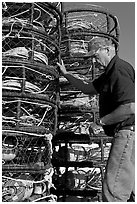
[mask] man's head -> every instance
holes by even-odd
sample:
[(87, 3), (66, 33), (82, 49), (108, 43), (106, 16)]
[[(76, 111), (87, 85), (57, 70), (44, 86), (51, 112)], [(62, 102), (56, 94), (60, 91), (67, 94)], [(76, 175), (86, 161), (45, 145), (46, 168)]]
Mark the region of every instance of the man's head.
[(115, 46), (111, 39), (99, 37), (94, 37), (89, 43), (89, 52), (84, 56), (86, 57), (90, 57), (92, 56), (96, 58), (103, 66), (107, 66), (108, 64), (114, 56), (116, 53)]

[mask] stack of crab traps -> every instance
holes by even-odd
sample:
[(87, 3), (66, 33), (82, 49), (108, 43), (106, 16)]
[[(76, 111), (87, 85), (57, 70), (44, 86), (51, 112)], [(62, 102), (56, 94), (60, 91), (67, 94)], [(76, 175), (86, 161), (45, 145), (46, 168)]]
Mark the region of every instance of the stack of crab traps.
[[(74, 75), (82, 79), (85, 83), (91, 81), (99, 76), (103, 73), (104, 69), (100, 62), (94, 57), (88, 57), (84, 56), (91, 50), (92, 41), (98, 37), (104, 39), (108, 38), (112, 40), (115, 45), (117, 50), (119, 42), (119, 25), (117, 17), (109, 12), (107, 9), (93, 5), (87, 6), (83, 4), (83, 8), (74, 8), (72, 9), (64, 8), (63, 17), (62, 31), (61, 46), (61, 57), (63, 60), (67, 70)], [(98, 96), (88, 96), (82, 93), (77, 89), (71, 86), (65, 78), (61, 76), (60, 81), (60, 86), (61, 90), (60, 94), (61, 98), (60, 125), (59, 123), (61, 129), (65, 129), (71, 130), (77, 133), (84, 133), (91, 134), (90, 130), (91, 128), (90, 124), (94, 123), (98, 117)], [(68, 117), (71, 115), (73, 117)]]
[[(60, 195), (60, 199), (69, 199), (69, 195), (79, 195), (84, 197), (89, 196), (91, 198), (95, 196), (94, 191), (102, 191), (102, 183), (104, 174), (104, 170), (111, 144), (109, 139), (105, 134), (102, 127), (96, 124), (97, 119), (99, 119), (99, 102), (98, 95), (91, 96), (83, 93), (70, 84), (63, 76), (60, 76), (60, 106), (58, 120), (58, 125), (59, 129), (58, 134), (54, 139), (54, 144), (55, 148), (53, 155), (55, 166), (57, 166), (55, 173), (55, 177), (56, 185), (59, 190)], [(97, 78), (104, 72), (104, 68), (101, 63), (93, 56), (87, 57), (86, 55), (92, 48), (92, 43), (95, 38), (100, 38), (104, 39), (108, 38), (112, 40), (115, 45), (117, 51), (118, 51), (119, 39), (119, 26), (117, 17), (109, 12), (108, 10), (91, 4), (87, 6), (83, 2), (83, 7), (80, 9), (78, 4), (71, 9), (65, 7), (65, 3), (63, 10), (63, 21), (61, 29), (61, 43), (60, 47), (61, 51), (61, 57), (67, 70), (74, 76), (81, 79), (86, 83), (91, 81)], [(59, 164), (63, 169), (59, 168)]]
[(56, 2), (55, 3), (49, 2), (24, 3), (10, 2), (3, 2), (2, 5), (2, 202), (17, 202), (50, 201), (56, 201), (56, 196), (51, 194), (49, 189), (53, 186), (52, 182), (53, 168), (51, 163), (52, 153), (52, 137), (55, 135), (57, 127), (57, 114), (59, 95), (59, 75), (57, 70), (55, 67), (56, 63), (59, 59), (60, 27), (61, 21), (60, 4)]

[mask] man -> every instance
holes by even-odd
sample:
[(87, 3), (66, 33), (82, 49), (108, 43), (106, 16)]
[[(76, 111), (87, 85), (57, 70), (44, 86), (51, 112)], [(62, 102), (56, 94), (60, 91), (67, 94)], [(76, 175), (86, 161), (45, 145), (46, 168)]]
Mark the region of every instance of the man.
[(94, 56), (100, 63), (104, 68), (104, 73), (92, 82), (86, 83), (80, 79), (78, 79), (69, 73), (65, 68), (63, 61), (62, 60), (62, 64), (57, 63), (62, 73), (69, 81), (73, 85), (84, 93), (92, 95), (100, 93), (99, 94), (100, 125), (102, 125), (107, 136), (113, 136), (113, 139), (108, 161), (107, 164), (103, 184), (103, 193), (102, 198), (103, 202), (123, 202), (134, 201), (135, 197), (134, 193), (135, 171), (135, 151), (134, 147), (135, 143), (134, 138), (135, 134), (134, 130), (135, 124), (135, 84), (134, 86), (135, 75), (134, 70), (130, 64), (119, 58), (116, 53), (116, 49), (115, 45), (110, 39), (98, 37), (94, 37), (90, 44), (90, 50), (87, 56)]

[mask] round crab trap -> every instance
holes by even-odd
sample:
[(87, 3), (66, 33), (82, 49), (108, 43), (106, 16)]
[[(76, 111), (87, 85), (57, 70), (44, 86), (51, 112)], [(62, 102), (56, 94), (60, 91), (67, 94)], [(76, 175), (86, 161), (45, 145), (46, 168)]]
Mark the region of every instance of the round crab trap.
[(24, 60), (28, 60), (34, 63), (37, 62), (41, 63), (45, 65), (56, 65), (60, 51), (59, 45), (60, 41), (60, 33), (61, 15), (59, 10), (50, 3), (16, 3), (8, 2), (4, 4), (2, 16), (2, 55), (3, 59), (7, 57), (14, 60), (17, 59)]
[(104, 135), (104, 131), (102, 127), (103, 126), (96, 125), (97, 118), (98, 120), (99, 118), (99, 110), (96, 108), (90, 108), (90, 109), (82, 107), (76, 107), (68, 105), (62, 105), (60, 111), (59, 109), (58, 125), (60, 130), (69, 131), (79, 134), (86, 134), (92, 137), (97, 136), (95, 137), (99, 136)]
[(42, 199), (51, 201), (56, 200), (55, 196), (50, 195), (50, 189), (52, 185), (52, 177), (53, 171), (51, 163), (52, 151), (52, 145), (51, 141), (57, 130), (57, 115), (59, 96), (59, 74), (56, 68), (56, 62), (59, 61), (60, 53), (60, 26), (62, 22), (61, 7), (60, 3), (44, 2), (27, 3), (11, 2), (3, 2), (2, 5), (2, 99), (3, 103), (2, 108), (2, 176), (3, 187), (2, 198), (3, 202), (18, 202), (25, 201), (27, 202), (38, 201)]
[[(61, 55), (65, 65), (66, 69), (74, 75), (80, 78), (86, 82), (92, 81), (94, 79), (100, 76), (104, 71), (104, 69), (100, 62), (93, 56), (91, 57), (86, 57), (86, 55), (92, 48), (91, 44), (93, 39), (97, 37), (104, 39), (110, 39), (114, 43), (117, 53), (119, 42), (119, 25), (117, 17), (109, 12), (109, 10), (97, 6), (91, 5), (80, 9), (76, 9), (64, 10), (63, 13), (62, 36), (61, 37)], [(62, 77), (60, 80), (60, 92), (61, 108), (59, 112), (59, 120), (60, 128), (69, 130), (73, 131), (77, 133), (86, 133), (92, 136), (94, 135), (98, 135), (98, 133), (105, 133), (101, 127), (97, 129), (94, 128), (96, 119), (99, 118), (98, 109), (98, 98), (90, 97), (85, 97), (82, 93), (72, 86)], [(73, 110), (71, 113), (71, 109)], [(82, 111), (85, 110), (85, 112)]]
[(34, 95), (36, 97), (41, 96), (44, 100), (44, 98), (54, 103), (58, 103), (58, 97), (59, 93), (58, 84), (59, 84), (58, 79), (59, 76), (56, 70), (53, 66), (45, 66), (38, 63), (32, 64), (34, 63), (27, 62), (17, 59), (14, 61), (11, 59), (5, 58), (5, 61), (3, 58), (2, 69), (3, 73), (2, 74), (2, 87), (3, 91), (10, 91), (11, 93), (16, 92), (18, 93)]
[[(119, 39), (119, 25), (117, 17), (109, 12), (109, 10), (99, 7), (91, 5), (90, 7), (81, 9), (77, 9), (67, 10), (63, 12), (62, 38), (61, 39), (61, 54), (67, 68), (67, 69), (72, 71), (72, 69), (78, 73), (83, 71), (83, 70), (89, 74), (89, 69), (93, 69), (93, 66), (96, 70), (96, 74), (99, 75), (99, 74), (102, 70), (102, 65), (98, 63), (94, 57), (90, 57), (90, 59), (84, 57), (91, 49), (90, 44), (92, 40), (96, 37), (111, 39), (114, 44), (115, 44), (116, 50), (117, 51), (118, 51)], [(92, 77), (94, 77), (93, 73), (92, 72)], [(92, 63), (92, 68), (91, 66)]]
[(94, 168), (77, 168), (77, 170), (68, 170), (67, 175), (66, 172), (61, 174), (59, 178), (58, 175), (55, 174), (54, 177), (56, 178), (56, 182), (55, 184), (59, 189), (63, 189), (63, 188), (67, 187), (67, 189), (72, 190), (77, 190), (92, 189), (96, 190), (101, 191), (102, 185), (101, 180), (101, 176), (100, 169)]
[(57, 126), (57, 106), (47, 100), (45, 102), (43, 97), (33, 97), (30, 93), (26, 94), (19, 94), (18, 92), (4, 91), (3, 92), (3, 117), (2, 115), (3, 121), (2, 120), (3, 125), (3, 129), (13, 129), (22, 130), (31, 132), (42, 133), (50, 132), (51, 134), (55, 134)]
[[(58, 119), (59, 129), (71, 131), (73, 131), (76, 133), (82, 134), (83, 133), (90, 134), (90, 129), (91, 123), (94, 123), (99, 117), (98, 111), (99, 113), (98, 104), (98, 96), (88, 96), (82, 93), (73, 87), (65, 81), (62, 80), (62, 82), (60, 82), (60, 102), (59, 115)], [(101, 130), (102, 132), (102, 127)]]
[[(78, 103), (78, 99), (77, 102), (75, 99), (76, 105), (74, 103), (73, 106), (70, 102), (70, 104), (67, 103), (68, 101), (66, 103), (64, 102), (59, 110), (59, 115), (58, 119), (59, 129), (62, 130), (72, 131), (75, 133), (84, 134), (88, 134), (89, 136), (89, 132), (91, 124), (95, 121), (95, 115), (97, 111), (97, 108), (95, 113), (94, 110), (91, 106), (90, 108), (87, 103), (81, 105)], [(84, 98), (81, 99), (84, 100)]]
[(2, 201), (5, 202), (22, 202), (20, 201), (27, 202), (31, 202), (44, 197), (45, 199), (48, 198), (52, 198), (54, 196), (49, 193), (50, 188), (52, 185), (52, 181), (53, 169), (52, 167), (48, 167), (45, 171), (44, 174), (40, 175), (32, 173), (28, 172), (30, 173), (19, 172), (13, 173), (5, 172), (2, 177)]
[[(91, 124), (92, 123), (96, 122), (96, 121), (99, 117), (98, 111), (99, 113), (98, 106), (98, 96), (88, 96), (82, 93), (76, 89), (74, 89), (71, 85), (66, 82), (67, 83), (60, 83), (60, 105), (59, 112), (58, 110), (59, 115), (58, 119), (59, 129), (71, 131), (73, 131), (76, 133), (82, 134), (83, 133), (90, 134)], [(102, 127), (101, 130), (102, 132)]]
[(90, 36), (92, 37), (95, 35), (103, 37), (103, 36), (106, 37), (113, 38), (114, 41), (118, 43), (119, 39), (119, 25), (118, 20), (116, 16), (109, 12), (109, 10), (102, 8), (104, 7), (92, 6), (91, 4), (90, 8), (77, 9), (67, 10), (63, 12), (63, 25), (62, 32), (67, 35), (72, 36), (76, 34), (83, 36), (84, 36), (88, 39), (90, 39), (88, 34), (92, 35)]
[[(94, 121), (93, 119), (94, 115), (93, 117), (93, 112), (83, 113), (83, 115), (80, 111), (79, 113), (75, 112), (70, 114), (67, 113), (66, 115), (64, 114), (60, 114), (59, 119), (59, 129), (62, 130), (67, 131), (71, 131), (78, 134), (85, 134), (90, 135), (91, 123), (95, 122)], [(98, 131), (103, 131), (101, 127), (100, 128)]]
[(37, 62), (41, 63), (45, 65), (55, 65), (55, 63), (58, 59), (59, 52), (59, 48), (58, 46), (52, 39), (47, 36), (35, 31), (27, 29), (26, 31), (22, 30), (14, 29), (14, 27), (12, 27), (10, 33), (9, 34), (9, 30), (4, 27), (2, 31), (3, 32), (2, 51), (2, 55), (3, 59), (9, 57), (7, 58), (13, 59), (28, 60), (34, 63)]
[(21, 131), (3, 130), (2, 137), (2, 163), (3, 161), (2, 168), (3, 172), (29, 172), (33, 173), (37, 172), (41, 173), (45, 171), (45, 170), (51, 163), (52, 146), (51, 144), (52, 134), (48, 133), (43, 135), (25, 132)]
[(55, 40), (57, 40), (59, 36), (59, 32), (60, 26), (62, 19), (61, 13), (57, 7), (59, 8), (60, 4), (53, 4), (49, 2), (43, 2), (45, 3), (40, 2), (30, 3), (4, 2), (2, 8), (2, 15), (4, 22), (13, 27), (13, 26), (17, 27), (21, 27), (21, 29), (30, 28), (34, 30), (38, 31), (52, 37)]

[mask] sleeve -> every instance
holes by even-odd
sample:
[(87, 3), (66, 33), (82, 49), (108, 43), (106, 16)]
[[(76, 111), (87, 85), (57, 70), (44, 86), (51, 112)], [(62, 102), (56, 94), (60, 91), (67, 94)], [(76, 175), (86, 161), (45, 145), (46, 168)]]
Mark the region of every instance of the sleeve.
[(114, 103), (117, 103), (118, 105), (127, 104), (125, 103), (135, 102), (135, 85), (133, 81), (129, 75), (125, 74), (122, 73), (121, 75), (120, 71), (117, 75), (117, 77), (112, 89), (112, 94)]

